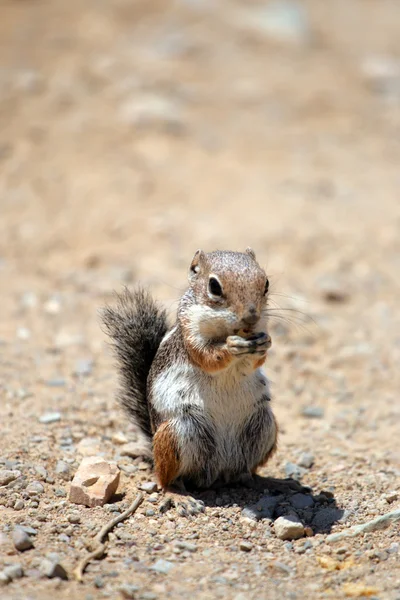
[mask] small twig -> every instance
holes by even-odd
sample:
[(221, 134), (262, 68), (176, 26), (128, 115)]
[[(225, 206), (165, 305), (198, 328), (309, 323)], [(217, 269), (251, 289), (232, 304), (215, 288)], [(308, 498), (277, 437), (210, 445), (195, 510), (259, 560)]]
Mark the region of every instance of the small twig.
[(102, 527), (102, 528), (95, 537), (94, 540), (98, 544), (97, 548), (82, 559), (74, 571), (74, 575), (79, 582), (83, 582), (83, 574), (87, 566), (93, 559), (100, 558), (104, 555), (106, 547), (106, 542), (103, 542), (104, 539), (113, 528), (119, 523), (126, 519), (134, 513), (143, 501), (143, 494), (139, 493), (134, 501), (126, 511), (116, 517), (107, 524)]
[(398, 509), (380, 516), (366, 523), (354, 526), (346, 530), (327, 536), (326, 541), (327, 543), (331, 543), (350, 537), (355, 537), (358, 535), (365, 533), (384, 529), (394, 522), (400, 521), (400, 509)]

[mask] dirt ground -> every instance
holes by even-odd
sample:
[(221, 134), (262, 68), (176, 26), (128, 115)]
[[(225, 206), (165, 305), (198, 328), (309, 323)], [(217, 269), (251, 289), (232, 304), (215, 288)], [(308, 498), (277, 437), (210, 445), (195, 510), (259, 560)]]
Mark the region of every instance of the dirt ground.
[[(0, 26), (0, 469), (19, 471), (18, 478), (0, 488), (0, 571), (19, 563), (25, 575), (8, 583), (0, 578), (0, 598), (22, 600), (120, 598), (281, 599), (367, 597), (400, 600), (399, 523), (332, 544), (326, 537), (400, 508), (399, 390), (400, 324), (398, 301), (400, 290), (400, 4), (395, 0), (344, 0), (296, 3), (195, 0), (79, 1), (2, 0)], [(173, 314), (195, 249), (242, 249), (252, 245), (271, 279), (271, 308), (276, 309), (269, 325), (273, 343), (266, 368), (273, 387), (273, 404), (281, 429), (279, 449), (262, 476), (301, 478), (309, 506), (296, 511), (311, 536), (288, 542), (275, 537), (273, 519), (293, 511), (293, 493), (286, 491), (272, 518), (253, 522), (241, 510), (276, 492), (266, 479), (264, 491), (230, 488), (204, 494), (205, 513), (192, 518), (157, 513), (161, 495), (147, 496), (137, 513), (110, 534), (107, 557), (90, 565), (83, 582), (42, 577), (43, 557), (54, 551), (70, 575), (97, 529), (130, 504), (141, 482), (155, 480), (145, 461), (125, 456), (124, 447), (137, 436), (115, 403), (116, 373), (97, 312), (121, 286), (144, 282)], [(119, 495), (103, 508), (90, 509), (68, 503), (69, 482), (83, 456), (92, 453), (117, 461), (122, 471)], [(35, 547), (19, 553), (10, 541), (15, 525), (26, 526)]]

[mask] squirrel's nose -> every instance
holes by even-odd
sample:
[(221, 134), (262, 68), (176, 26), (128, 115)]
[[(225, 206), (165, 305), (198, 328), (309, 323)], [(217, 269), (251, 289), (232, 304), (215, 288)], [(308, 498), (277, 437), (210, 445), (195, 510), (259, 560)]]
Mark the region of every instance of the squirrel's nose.
[(259, 320), (259, 316), (255, 307), (251, 306), (248, 310), (247, 314), (245, 314), (242, 320), (247, 325), (254, 325)]

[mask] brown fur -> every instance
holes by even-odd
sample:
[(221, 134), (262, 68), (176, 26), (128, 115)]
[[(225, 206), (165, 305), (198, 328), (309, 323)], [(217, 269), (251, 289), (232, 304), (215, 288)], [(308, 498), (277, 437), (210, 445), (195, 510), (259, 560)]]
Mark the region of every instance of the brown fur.
[(153, 447), (155, 470), (157, 477), (162, 488), (167, 488), (176, 478), (179, 472), (179, 457), (177, 441), (171, 428), (170, 423), (167, 421), (160, 425), (155, 434), (153, 440)]
[(267, 356), (266, 354), (265, 354), (254, 363), (254, 370), (258, 369), (258, 368), (262, 367), (266, 360)]
[(225, 349), (212, 346), (211, 345), (201, 349), (194, 348), (187, 343), (186, 345), (190, 361), (204, 371), (209, 373), (213, 373), (226, 368), (232, 362), (233, 358), (229, 351)]

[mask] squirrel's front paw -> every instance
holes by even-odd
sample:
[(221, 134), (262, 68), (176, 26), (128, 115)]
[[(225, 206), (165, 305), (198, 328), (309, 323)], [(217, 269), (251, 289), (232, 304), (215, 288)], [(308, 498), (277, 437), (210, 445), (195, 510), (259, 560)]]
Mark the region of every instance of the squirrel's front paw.
[(230, 353), (235, 355), (248, 354), (265, 354), (271, 345), (271, 339), (268, 333), (260, 332), (248, 338), (244, 338), (236, 335), (228, 337), (226, 341), (227, 347)]
[(162, 514), (173, 508), (175, 508), (178, 514), (185, 517), (192, 516), (205, 512), (205, 503), (186, 494), (182, 495), (177, 493), (168, 493), (163, 500), (159, 510)]

